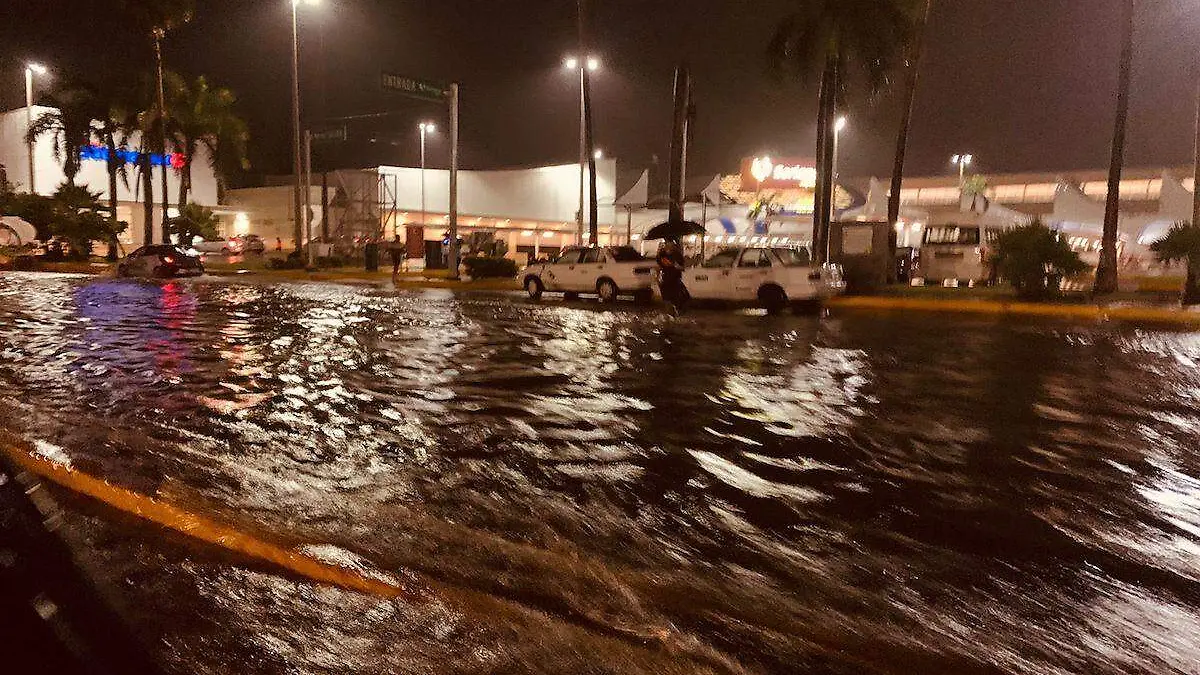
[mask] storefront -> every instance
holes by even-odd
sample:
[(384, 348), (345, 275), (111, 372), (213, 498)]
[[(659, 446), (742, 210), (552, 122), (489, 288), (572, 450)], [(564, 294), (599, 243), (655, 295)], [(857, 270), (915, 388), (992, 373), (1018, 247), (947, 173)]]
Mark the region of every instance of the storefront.
[[(55, 138), (49, 134), (39, 137), (33, 148), (33, 176), (29, 170), (29, 149), (25, 142), (28, 120), (26, 109), (22, 108), (0, 114), (0, 163), (4, 168), (7, 179), (18, 191), (28, 191), (31, 182), (37, 194), (50, 195), (66, 181), (61, 158), (55, 156)], [(143, 217), (144, 196), (138, 174), (140, 135), (135, 133), (122, 140), (117, 156), (123, 175), (117, 182), (117, 219), (129, 225), (119, 239), (125, 249), (141, 245), (144, 234)], [(150, 161), (153, 166), (152, 197), (155, 203), (153, 224), (156, 239), (161, 231), (162, 171), (167, 173), (167, 199), (172, 206), (171, 214), (175, 213), (183, 156), (176, 154), (151, 154)], [(80, 149), (80, 168), (74, 183), (100, 195), (101, 203), (108, 203), (109, 197), (108, 167), (109, 149), (98, 145), (89, 145)], [(189, 201), (211, 208), (217, 207), (216, 179), (207, 156), (202, 147), (193, 161)], [(33, 106), (32, 117), (35, 121), (45, 114), (55, 113), (56, 109), (43, 106)]]

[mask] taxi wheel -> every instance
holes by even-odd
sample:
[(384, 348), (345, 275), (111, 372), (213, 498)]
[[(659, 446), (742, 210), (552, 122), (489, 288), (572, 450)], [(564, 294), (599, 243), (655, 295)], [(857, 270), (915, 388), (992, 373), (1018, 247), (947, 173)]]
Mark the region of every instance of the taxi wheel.
[(525, 289), (531, 299), (536, 300), (540, 299), (544, 291), (544, 287), (538, 278), (534, 277), (528, 277), (525, 282)]
[(608, 303), (615, 301), (618, 295), (618, 289), (615, 283), (609, 279), (602, 279), (597, 286), (597, 294), (601, 302)]
[(772, 286), (765, 286), (759, 290), (758, 296), (761, 306), (765, 308), (769, 314), (776, 314), (783, 310), (787, 303), (787, 297), (783, 289), (778, 286), (770, 285)]

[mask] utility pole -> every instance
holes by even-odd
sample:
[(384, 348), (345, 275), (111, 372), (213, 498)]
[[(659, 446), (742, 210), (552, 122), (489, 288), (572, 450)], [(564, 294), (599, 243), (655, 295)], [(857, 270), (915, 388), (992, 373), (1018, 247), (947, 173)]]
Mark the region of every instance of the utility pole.
[(311, 270), (316, 267), (316, 248), (313, 239), (311, 205), (311, 131), (306, 130), (304, 134), (304, 144), (305, 164), (303, 177), (304, 205), (303, 219), (308, 245), (308, 266)]
[(458, 209), (458, 176), (459, 154), (459, 87), (458, 83), (451, 83), (450, 88), (449, 102), (451, 155), (450, 160), (449, 183), (450, 253), (449, 259), (450, 267), (450, 278), (457, 280), (459, 276)]
[(296, 251), (301, 252), (303, 234), (302, 229), (302, 177), (300, 107), (299, 82), (299, 57), (297, 1), (293, 0), (292, 5), (292, 109), (294, 193), (293, 197), (294, 219), (293, 231)]

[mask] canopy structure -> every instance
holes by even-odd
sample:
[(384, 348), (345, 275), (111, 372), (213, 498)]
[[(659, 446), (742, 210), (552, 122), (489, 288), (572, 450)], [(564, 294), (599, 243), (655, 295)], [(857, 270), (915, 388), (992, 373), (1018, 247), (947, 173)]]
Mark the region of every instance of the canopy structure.
[[(974, 224), (984, 227), (1002, 228), (1015, 227), (1029, 224), (1033, 220), (1032, 216), (998, 204), (983, 194), (972, 194), (964, 192), (960, 199), (960, 212)], [(964, 220), (960, 217), (955, 220), (960, 223)]]
[[(1119, 215), (1119, 235), (1122, 240), (1131, 241), (1140, 246), (1147, 246), (1165, 234), (1174, 223), (1190, 220), (1192, 208), (1192, 192), (1170, 174), (1163, 173), (1157, 211), (1148, 213), (1130, 213), (1123, 210)], [(1065, 232), (1076, 232), (1097, 237), (1102, 236), (1105, 211), (1105, 204), (1084, 194), (1079, 186), (1061, 179), (1056, 189), (1052, 212), (1048, 219), (1050, 226)]]
[[(865, 201), (859, 206), (842, 211), (838, 216), (838, 221), (870, 221), (879, 222), (887, 220), (888, 214), (888, 199), (889, 187), (873, 176), (870, 180)], [(926, 211), (901, 205), (900, 211), (900, 220), (916, 223), (928, 222), (930, 214)]]
[(0, 245), (18, 246), (27, 244), (38, 238), (36, 230), (32, 224), (17, 216), (1, 216), (0, 221)]

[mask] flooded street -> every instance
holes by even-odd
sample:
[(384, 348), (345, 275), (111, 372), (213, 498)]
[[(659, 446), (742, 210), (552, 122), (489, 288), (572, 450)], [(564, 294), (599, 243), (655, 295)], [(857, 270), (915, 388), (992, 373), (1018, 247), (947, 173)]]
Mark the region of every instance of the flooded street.
[(497, 294), (460, 294), (326, 283), (259, 284), (207, 278), (162, 284), (50, 275), (2, 274), (0, 278), (0, 426), (37, 445), (41, 454), (126, 488), (222, 520), (267, 541), (403, 583), (415, 597), (389, 600), (332, 588), (182, 537), (61, 490), (66, 536), (80, 563), (171, 673), (1199, 673), (1200, 650), (1200, 332), (918, 314), (844, 313), (822, 318), (704, 310), (673, 319), (658, 310)]

